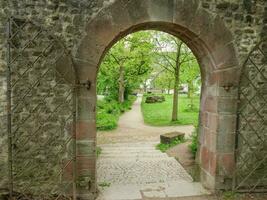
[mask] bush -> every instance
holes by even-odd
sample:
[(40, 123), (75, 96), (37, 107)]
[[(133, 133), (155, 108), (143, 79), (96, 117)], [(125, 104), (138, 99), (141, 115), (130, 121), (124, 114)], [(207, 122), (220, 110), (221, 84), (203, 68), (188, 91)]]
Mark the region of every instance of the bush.
[(123, 103), (121, 104), (113, 99), (108, 97), (103, 100), (99, 100), (97, 103), (97, 130), (111, 130), (116, 129), (119, 118), (120, 115), (126, 111), (131, 109), (131, 107), (136, 98), (135, 96), (129, 96), (127, 100)]
[(117, 126), (117, 120), (118, 122), (117, 116), (113, 115), (114, 114), (102, 113), (98, 113), (97, 116), (97, 130), (111, 130), (116, 128)]
[(146, 103), (160, 103), (165, 101), (165, 97), (163, 96), (147, 96), (145, 102)]
[(186, 108), (185, 107), (183, 111), (186, 112), (199, 112), (199, 107), (193, 104), (188, 104)]
[(191, 145), (190, 143), (189, 147), (194, 156), (195, 158), (196, 156), (196, 155), (198, 148), (198, 126), (196, 126), (194, 132), (192, 133), (191, 140)]

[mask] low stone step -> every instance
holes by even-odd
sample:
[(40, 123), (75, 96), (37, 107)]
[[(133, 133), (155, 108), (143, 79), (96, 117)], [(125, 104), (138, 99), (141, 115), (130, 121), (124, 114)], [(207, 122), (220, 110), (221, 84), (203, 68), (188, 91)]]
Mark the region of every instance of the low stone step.
[(155, 150), (144, 150), (144, 151), (128, 150), (123, 151), (111, 150), (110, 151), (105, 149), (104, 150), (102, 149), (101, 155), (106, 154), (110, 154), (114, 155), (121, 154), (163, 154), (162, 152)]
[(100, 163), (109, 163), (107, 164), (115, 163), (120, 162), (118, 163), (124, 164), (122, 163), (126, 164), (130, 162), (134, 162), (135, 163), (136, 161), (145, 162), (166, 162), (170, 161), (177, 162), (174, 158), (170, 157), (166, 156), (168, 157), (154, 157), (156, 158), (150, 157), (127, 157), (129, 158), (120, 157), (116, 158), (112, 157), (103, 157), (98, 159), (97, 162)]
[(120, 158), (124, 159), (131, 158), (136, 158), (140, 159), (141, 158), (145, 159), (150, 158), (168, 158), (168, 156), (166, 154), (158, 155), (157, 154), (153, 155), (145, 155), (139, 154), (141, 155), (102, 155), (98, 158), (100, 159), (109, 158), (115, 158), (113, 159), (117, 158), (115, 159)]
[(113, 144), (102, 144), (97, 146), (104, 147), (128, 147), (126, 148), (131, 147), (137, 148), (140, 147), (152, 147), (156, 145), (156, 143), (117, 143)]
[(157, 147), (153, 146), (99, 146), (100, 148), (105, 149), (154, 149)]

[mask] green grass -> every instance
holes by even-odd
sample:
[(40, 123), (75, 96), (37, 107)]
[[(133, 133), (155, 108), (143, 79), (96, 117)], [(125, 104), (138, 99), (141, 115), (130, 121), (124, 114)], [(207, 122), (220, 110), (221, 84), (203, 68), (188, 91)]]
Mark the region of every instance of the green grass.
[(187, 140), (183, 139), (180, 139), (178, 138), (176, 139), (170, 143), (166, 144), (162, 143), (160, 143), (156, 145), (156, 149), (160, 150), (161, 152), (165, 152), (169, 149), (177, 145), (185, 142)]
[(121, 104), (118, 102), (114, 100), (106, 98), (107, 99), (102, 100), (98, 100), (97, 105), (97, 119), (96, 123), (97, 127), (97, 130), (112, 130), (116, 128), (118, 123), (119, 118), (121, 114), (128, 110), (130, 110), (133, 103), (136, 99), (136, 97), (134, 96), (129, 96), (129, 99), (125, 101), (125, 102)]
[(193, 100), (194, 109), (193, 110), (189, 109), (190, 102), (190, 98), (189, 100), (186, 95), (181, 95), (180, 93), (179, 97), (178, 110), (178, 120), (176, 121), (171, 121), (172, 111), (172, 105), (173, 95), (165, 95), (166, 102), (161, 103), (147, 104), (143, 101), (145, 101), (145, 96), (143, 97), (142, 106), (142, 111), (144, 118), (145, 123), (150, 125), (157, 126), (181, 125), (198, 124), (199, 107), (199, 103), (200, 103), (199, 97), (194, 97)]

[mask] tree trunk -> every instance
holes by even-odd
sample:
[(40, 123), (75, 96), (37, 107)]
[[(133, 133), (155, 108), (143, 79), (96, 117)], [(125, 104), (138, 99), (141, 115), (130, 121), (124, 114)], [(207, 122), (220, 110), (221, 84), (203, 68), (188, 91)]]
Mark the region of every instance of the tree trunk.
[(174, 87), (173, 102), (172, 118), (172, 121), (177, 121), (178, 119), (178, 100), (179, 84), (179, 66), (177, 66), (177, 68), (175, 70), (175, 76)]
[(123, 103), (124, 101), (124, 94), (125, 90), (124, 79), (124, 67), (122, 66), (120, 66), (119, 71), (119, 103)]
[(174, 87), (173, 104), (172, 117), (172, 121), (177, 121), (178, 119), (178, 96), (179, 88), (180, 64), (180, 56), (181, 52), (182, 42), (176, 42), (177, 46), (176, 63), (175, 62), (174, 76), (175, 78), (174, 83)]

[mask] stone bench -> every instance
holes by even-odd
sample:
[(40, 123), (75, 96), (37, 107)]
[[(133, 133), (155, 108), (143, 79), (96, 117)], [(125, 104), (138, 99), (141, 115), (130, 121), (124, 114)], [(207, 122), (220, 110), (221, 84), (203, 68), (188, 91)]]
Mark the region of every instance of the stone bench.
[(172, 132), (168, 133), (160, 135), (160, 142), (164, 144), (168, 144), (176, 140), (176, 139), (183, 140), (185, 136), (185, 133), (179, 132)]

